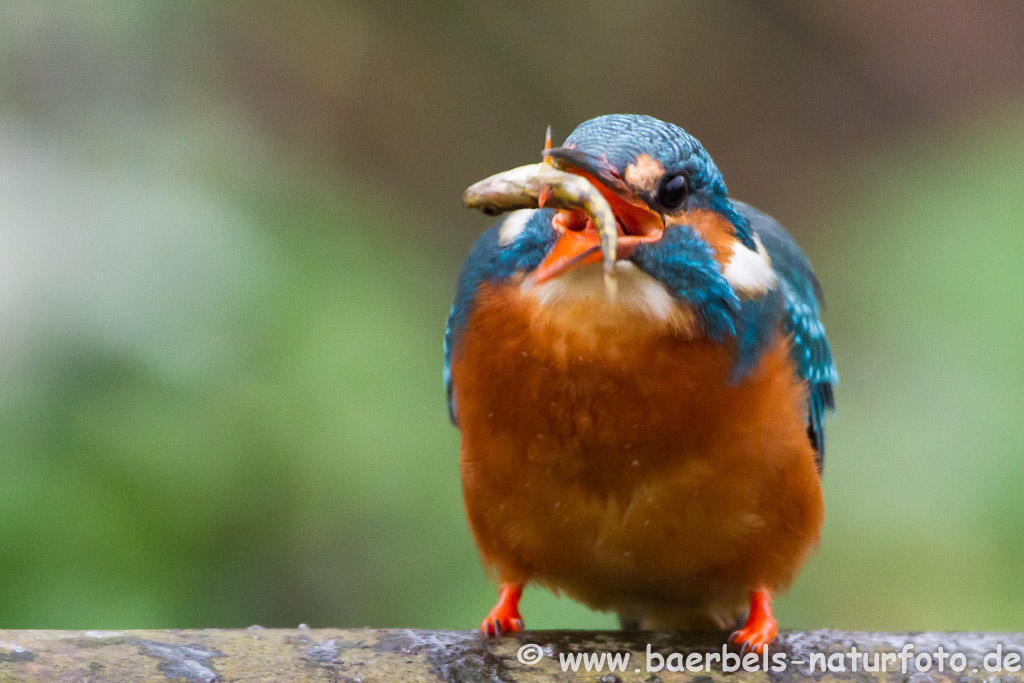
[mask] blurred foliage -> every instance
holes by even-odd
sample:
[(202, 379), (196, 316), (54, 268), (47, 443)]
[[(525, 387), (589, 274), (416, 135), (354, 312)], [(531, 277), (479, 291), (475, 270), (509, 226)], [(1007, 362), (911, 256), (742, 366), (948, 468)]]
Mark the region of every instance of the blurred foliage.
[[(918, 120), (901, 110), (907, 127), (872, 129), (870, 115), (839, 141), (821, 136), (832, 120), (788, 120), (806, 163), (789, 173), (741, 150), (755, 141), (742, 125), (720, 157), (712, 140), (729, 138), (729, 106), (745, 112), (743, 88), (763, 80), (753, 57), (692, 78), (699, 83), (739, 72), (738, 91), (693, 102), (663, 90), (667, 72), (650, 73), (653, 57), (634, 51), (607, 77), (636, 89), (606, 101), (593, 89), (582, 104), (559, 81), (598, 77), (582, 51), (567, 54), (564, 70), (547, 70), (540, 54), (571, 17), (516, 16), (519, 46), (492, 24), (482, 37), (480, 10), (314, 3), (256, 13), (246, 5), (89, 2), (59, 8), (14, 1), (0, 11), (0, 373), (0, 627), (100, 628), (268, 625), (474, 627), (494, 600), (463, 520), (457, 466), (458, 433), (447, 423), (440, 381), (442, 331), (458, 264), (485, 221), (459, 210), (459, 190), (478, 176), (533, 159), (545, 121), (555, 120), (562, 135), (583, 117), (617, 109), (646, 111), (712, 130), (708, 147), (745, 198), (776, 214), (775, 195), (816, 266), (829, 298), (826, 320), (842, 376), (825, 477), (827, 520), (822, 547), (778, 609), (784, 626), (880, 629), (1013, 629), (1020, 628), (1024, 447), (1024, 309), (1016, 297), (1024, 282), (1018, 258), (1024, 251), (1024, 89), (995, 88), (969, 112)], [(533, 589), (523, 602), (531, 628), (612, 626), (613, 619)], [(752, 31), (750, 18), (735, 9), (715, 13), (692, 6), (676, 10), (721, 38)], [(768, 41), (770, 61), (808, 62), (783, 34)], [(606, 8), (585, 19), (592, 30), (613, 31), (617, 17)], [(756, 141), (782, 151), (787, 137)]]

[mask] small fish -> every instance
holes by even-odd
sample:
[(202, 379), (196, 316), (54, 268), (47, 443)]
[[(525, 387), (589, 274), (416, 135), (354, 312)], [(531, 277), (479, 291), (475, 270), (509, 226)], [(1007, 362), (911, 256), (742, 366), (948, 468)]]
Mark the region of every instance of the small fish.
[(609, 204), (597, 188), (583, 177), (556, 169), (547, 161), (515, 168), (493, 175), (474, 184), (465, 190), (463, 198), (466, 207), (478, 209), (490, 216), (513, 210), (543, 206), (569, 210), (582, 210), (590, 216), (599, 235), (603, 259), (605, 287), (609, 300), (615, 301), (617, 286), (614, 269), (617, 247), (617, 220)]

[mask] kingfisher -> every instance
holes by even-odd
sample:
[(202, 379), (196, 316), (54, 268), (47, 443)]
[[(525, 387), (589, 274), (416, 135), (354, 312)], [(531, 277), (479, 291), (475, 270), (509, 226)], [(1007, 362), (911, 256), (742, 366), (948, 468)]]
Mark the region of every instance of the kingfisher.
[(559, 147), (544, 149), (544, 159), (556, 169), (586, 178), (613, 209), (619, 245), (613, 264), (618, 293), (609, 297), (600, 261), (600, 234), (585, 211), (538, 206), (507, 213), (478, 239), (460, 272), (445, 335), (445, 381), (450, 417), (461, 433), (460, 465), (466, 515), (483, 563), (499, 583), (499, 599), (480, 627), (488, 635), (508, 634), (525, 628), (518, 606), (525, 585), (536, 584), (600, 610), (617, 613), (625, 629), (738, 629), (728, 638), (745, 651), (760, 651), (778, 635), (771, 600), (787, 588), (818, 543), (823, 519), (821, 476), (825, 447), (824, 418), (834, 407), (835, 366), (821, 318), (822, 291), (805, 255), (777, 220), (729, 195), (721, 173), (700, 142), (679, 126), (645, 115), (598, 116), (579, 125)]

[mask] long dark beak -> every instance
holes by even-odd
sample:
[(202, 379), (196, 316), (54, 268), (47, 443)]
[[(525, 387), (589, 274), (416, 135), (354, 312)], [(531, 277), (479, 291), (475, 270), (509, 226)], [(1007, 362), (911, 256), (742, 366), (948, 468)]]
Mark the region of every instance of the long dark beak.
[(544, 156), (551, 159), (553, 165), (560, 170), (572, 172), (579, 171), (591, 176), (609, 189), (623, 197), (629, 190), (616, 170), (605, 157), (594, 155), (569, 147), (559, 147), (543, 150)]

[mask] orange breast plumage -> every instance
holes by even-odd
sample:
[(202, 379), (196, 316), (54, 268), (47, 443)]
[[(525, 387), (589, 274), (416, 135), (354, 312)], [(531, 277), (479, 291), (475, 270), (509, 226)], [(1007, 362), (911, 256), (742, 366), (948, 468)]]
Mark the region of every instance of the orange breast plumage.
[(823, 513), (819, 476), (807, 430), (807, 388), (793, 364), (789, 338), (780, 330), (750, 372), (737, 381), (733, 373), (735, 355), (731, 346), (693, 334), (694, 322), (684, 310), (656, 312), (580, 299), (553, 303), (513, 281), (481, 285), (457, 347), (452, 350), (452, 374), (462, 439), (461, 463), (466, 512), (482, 558), (504, 584), (541, 583), (598, 609), (613, 611), (647, 628), (729, 626), (744, 610), (752, 592), (785, 590), (818, 540)]

